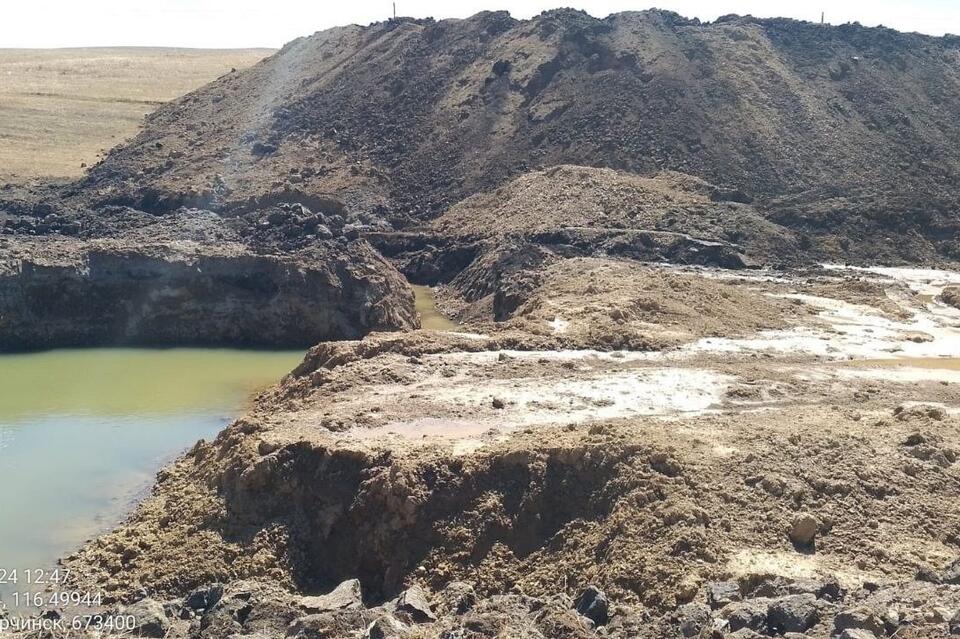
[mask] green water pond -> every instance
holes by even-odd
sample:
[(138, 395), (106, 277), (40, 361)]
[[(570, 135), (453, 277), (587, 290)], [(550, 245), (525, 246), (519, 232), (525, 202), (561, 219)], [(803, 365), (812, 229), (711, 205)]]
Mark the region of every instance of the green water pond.
[[(0, 355), (0, 570), (46, 568), (96, 534), (116, 525), (150, 486), (156, 470), (201, 439), (210, 439), (244, 409), (255, 392), (277, 381), (300, 362), (303, 352), (268, 352), (210, 349), (84, 349), (25, 354)], [(7, 600), (12, 587), (0, 584), (0, 596)]]

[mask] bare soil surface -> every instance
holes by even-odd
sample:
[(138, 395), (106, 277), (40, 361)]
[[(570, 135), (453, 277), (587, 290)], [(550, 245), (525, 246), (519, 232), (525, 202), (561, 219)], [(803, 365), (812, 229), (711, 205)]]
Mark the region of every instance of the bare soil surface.
[(482, 329), (495, 332), (516, 329), (533, 336), (541, 336), (569, 348), (627, 348), (637, 350), (660, 349), (685, 343), (699, 337), (748, 335), (763, 329), (783, 328), (808, 312), (789, 300), (775, 298), (759, 294), (778, 287), (759, 278), (738, 286), (706, 277), (696, 270), (642, 265), (632, 261), (597, 258), (574, 258), (555, 261), (541, 271), (526, 271), (525, 275), (535, 280), (523, 301), (507, 317), (495, 318), (489, 295), (469, 304), (456, 304), (456, 288), (446, 287), (441, 289), (449, 311)]
[[(225, 636), (209, 629), (220, 622), (233, 632), (284, 632), (291, 636), (378, 636), (380, 623), (408, 637), (507, 636), (584, 637), (749, 636), (795, 631), (826, 638), (846, 628), (872, 628), (875, 636), (944, 637), (960, 602), (952, 564), (960, 554), (957, 461), (960, 444), (960, 378), (955, 359), (960, 323), (958, 311), (928, 296), (960, 278), (954, 272), (830, 269), (819, 273), (751, 273), (643, 265), (626, 260), (572, 260), (547, 267), (544, 284), (504, 323), (470, 321), (455, 331), (372, 335), (362, 341), (319, 344), (283, 383), (262, 395), (251, 413), (162, 473), (154, 492), (121, 529), (93, 542), (67, 561), (85, 586), (102, 588), (116, 601), (169, 600), (218, 582), (243, 591), (253, 612), (238, 616), (227, 602), (197, 612), (178, 600), (168, 605), (186, 612), (167, 623), (171, 636)], [(647, 334), (647, 348), (611, 348), (596, 317), (621, 308), (623, 330)], [(364, 594), (344, 611), (315, 595), (356, 577)], [(588, 585), (600, 589), (605, 612), (575, 604), (595, 595)], [(429, 616), (406, 601), (419, 600)]]

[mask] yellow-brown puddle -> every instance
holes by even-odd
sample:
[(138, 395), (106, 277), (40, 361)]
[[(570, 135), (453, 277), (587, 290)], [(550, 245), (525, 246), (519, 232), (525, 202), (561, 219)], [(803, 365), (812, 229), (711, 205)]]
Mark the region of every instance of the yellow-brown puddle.
[(429, 286), (417, 285), (411, 285), (415, 295), (415, 307), (421, 318), (421, 328), (430, 330), (447, 331), (453, 331), (458, 330), (459, 325), (440, 313), (437, 307), (433, 289)]
[[(211, 438), (245, 407), (251, 393), (279, 380), (302, 359), (302, 352), (263, 352), (208, 349), (86, 349), (0, 356), (0, 568), (8, 570), (45, 569), (53, 566), (57, 558), (78, 547), (86, 539), (113, 525), (127, 511), (134, 498), (149, 485), (157, 468), (201, 438)], [(13, 585), (0, 583), (0, 597), (10, 608), (17, 605), (11, 598)]]

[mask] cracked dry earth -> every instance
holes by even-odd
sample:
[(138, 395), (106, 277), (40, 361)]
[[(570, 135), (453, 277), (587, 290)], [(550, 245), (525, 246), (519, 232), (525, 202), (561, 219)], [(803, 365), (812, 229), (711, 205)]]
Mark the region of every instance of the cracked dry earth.
[[(282, 383), (259, 397), (251, 413), (162, 472), (153, 493), (124, 525), (67, 559), (81, 586), (102, 588), (115, 608), (137, 613), (142, 635), (181, 637), (753, 637), (941, 637), (960, 630), (960, 364), (960, 311), (949, 303), (960, 274), (942, 271), (826, 267), (808, 272), (732, 272), (592, 259), (571, 261), (553, 269), (505, 323), (482, 319), (482, 305), (464, 312), (473, 319), (458, 332), (413, 331), (317, 345)], [(629, 333), (649, 350), (605, 350), (606, 331)], [(440, 292), (446, 306), (457, 306), (453, 290)]]

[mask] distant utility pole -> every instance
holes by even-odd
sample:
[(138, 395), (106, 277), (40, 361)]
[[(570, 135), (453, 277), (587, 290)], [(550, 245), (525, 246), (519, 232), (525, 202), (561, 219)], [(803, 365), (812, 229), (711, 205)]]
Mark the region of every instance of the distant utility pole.
[(393, 7), (393, 19), (396, 19), (396, 2), (394, 2), (392, 3)]
[(825, 12), (822, 11), (821, 16), (821, 24), (822, 26), (825, 22)]

